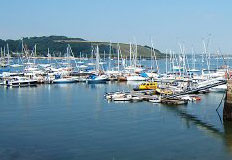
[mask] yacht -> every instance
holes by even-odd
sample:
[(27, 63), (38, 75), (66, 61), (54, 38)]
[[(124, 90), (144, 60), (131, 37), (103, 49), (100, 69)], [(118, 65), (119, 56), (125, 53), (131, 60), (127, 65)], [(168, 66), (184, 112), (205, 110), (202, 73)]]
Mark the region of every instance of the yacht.
[(54, 78), (53, 83), (74, 83), (78, 81), (74, 78), (70, 77), (62, 77), (59, 75), (55, 75), (55, 80)]
[(102, 83), (106, 83), (107, 80), (108, 82), (108, 76), (106, 75), (98, 75), (100, 76), (96, 75), (91, 75), (87, 78), (86, 82), (87, 80), (87, 83), (91, 84)]
[(227, 85), (225, 84), (223, 85), (221, 85), (211, 88), (210, 91), (215, 92), (226, 92), (227, 88)]
[(3, 81), (3, 85), (7, 86), (8, 87), (21, 87), (32, 86), (36, 86), (37, 82), (37, 80), (29, 79), (25, 77), (13, 77), (10, 79), (6, 79)]

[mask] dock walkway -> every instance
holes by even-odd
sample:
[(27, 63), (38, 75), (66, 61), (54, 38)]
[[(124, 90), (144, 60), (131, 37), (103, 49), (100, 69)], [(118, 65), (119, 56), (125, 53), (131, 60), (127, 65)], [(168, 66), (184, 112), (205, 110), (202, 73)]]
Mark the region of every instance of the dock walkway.
[(166, 98), (173, 98), (183, 95), (185, 95), (200, 92), (198, 91), (203, 91), (214, 87), (222, 85), (227, 83), (227, 80), (221, 80), (217, 82), (212, 84), (213, 83), (204, 86), (191, 89), (189, 89), (183, 92), (178, 93), (171, 95), (164, 95), (161, 97)]

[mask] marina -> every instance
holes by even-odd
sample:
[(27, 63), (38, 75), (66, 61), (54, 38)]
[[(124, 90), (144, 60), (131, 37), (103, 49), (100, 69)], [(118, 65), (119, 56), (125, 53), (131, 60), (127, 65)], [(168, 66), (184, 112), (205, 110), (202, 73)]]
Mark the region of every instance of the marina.
[[(26, 51), (22, 40), (22, 50), (26, 53), (22, 53), (20, 57), (10, 57), (9, 45), (7, 45), (7, 54), (1, 52), (1, 55), (6, 55), (1, 57), (1, 64), (4, 64), (0, 76), (2, 86), (9, 87), (26, 87), (35, 86), (38, 84), (62, 84), (68, 83), (107, 84), (110, 82), (140, 82), (128, 93), (123, 93), (122, 91), (113, 93), (106, 93), (106, 97), (112, 97), (105, 99), (112, 101), (131, 101), (135, 102), (144, 101), (169, 104), (186, 104), (190, 101), (201, 98), (195, 94), (213, 92), (226, 92), (226, 84), (231, 75), (231, 71), (227, 63), (222, 54), (219, 62), (219, 55), (217, 55), (217, 66), (210, 66), (211, 61), (215, 61), (215, 58), (209, 58), (210, 54), (205, 51), (205, 55), (188, 55), (182, 51), (179, 55), (171, 53), (165, 55), (167, 57), (157, 61), (156, 53), (152, 47), (151, 50), (151, 57), (142, 61), (139, 57), (136, 45), (130, 44), (130, 51), (129, 58), (122, 56), (119, 43), (118, 45), (117, 56), (113, 60), (110, 52), (108, 60), (100, 55), (98, 44), (93, 48), (91, 57), (82, 57), (81, 52), (79, 57), (74, 58), (71, 46), (68, 43), (65, 55), (62, 59), (58, 57), (51, 58), (48, 48), (48, 55), (47, 59), (34, 57), (36, 54), (36, 44), (32, 50), (27, 50)], [(203, 67), (202, 64), (196, 64), (196, 59), (200, 59), (207, 62)], [(189, 59), (195, 59), (189, 64)], [(109, 44), (110, 50), (111, 48), (111, 44)]]
[[(206, 65), (202, 68), (201, 64), (194, 64), (196, 69), (203, 71), (194, 74), (190, 73), (187, 68), (180, 71), (184, 62), (180, 63), (177, 72), (171, 72), (176, 68), (167, 63), (167, 59), (147, 59), (143, 61), (135, 60), (139, 67), (123, 66), (124, 59), (112, 59), (101, 63), (102, 57), (98, 55), (98, 50), (96, 45), (95, 57), (86, 59), (73, 59), (65, 57), (56, 59), (25, 58), (21, 58), (21, 64), (16, 57), (9, 58), (10, 65), (2, 67), (0, 92), (1, 96), (1, 127), (0, 140), (5, 143), (0, 144), (0, 155), (6, 159), (16, 155), (21, 159), (71, 159), (75, 157), (82, 159), (103, 159), (124, 159), (128, 157), (135, 159), (157, 158), (161, 159), (169, 157), (195, 159), (210, 159), (214, 158), (221, 159), (231, 159), (231, 127), (228, 122), (222, 123), (222, 116), (224, 119), (223, 106), (220, 102), (224, 100), (227, 87), (227, 81), (231, 74), (229, 66), (225, 66), (223, 58), (219, 59), (221, 67), (213, 66), (210, 72), (205, 71)], [(159, 71), (149, 69), (149, 65), (156, 63), (160, 65)], [(190, 148), (199, 154), (193, 154)], [(116, 65), (116, 69), (108, 67)], [(170, 66), (169, 72), (165, 66)], [(211, 154), (206, 153), (210, 148)], [(168, 154), (161, 154), (168, 150)], [(147, 154), (140, 154), (141, 150)], [(20, 142), (15, 146), (15, 141)], [(230, 65), (229, 60), (226, 65)], [(210, 61), (214, 62), (213, 57)], [(178, 152), (182, 152), (181, 156)]]
[(165, 1), (153, 0), (136, 1), (114, 0), (58, 0), (35, 1), (23, 0), (13, 0), (9, 1), (1, 1), (0, 18), (0, 160), (232, 160), (232, 30), (231, 11), (232, 1), (197, 0), (189, 1), (169, 0)]

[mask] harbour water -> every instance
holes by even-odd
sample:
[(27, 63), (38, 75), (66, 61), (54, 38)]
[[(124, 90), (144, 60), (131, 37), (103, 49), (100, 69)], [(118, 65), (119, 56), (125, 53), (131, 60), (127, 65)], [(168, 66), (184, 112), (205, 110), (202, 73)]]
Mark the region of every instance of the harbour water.
[[(66, 84), (38, 85), (37, 87), (11, 88), (0, 87), (0, 160), (62, 160), (66, 159), (71, 160), (77, 159), (96, 160), (108, 159), (117, 160), (117, 159), (124, 160), (131, 159), (135, 160), (148, 159), (200, 159), (204, 160), (221, 159), (231, 160), (232, 156), (232, 124), (222, 124), (219, 117), (215, 110), (218, 106), (223, 95), (222, 93), (211, 93), (203, 95), (201, 101), (195, 102), (180, 106), (168, 106), (160, 104), (153, 104), (148, 102), (128, 103), (108, 103), (104, 98), (105, 92), (120, 90), (127, 90), (132, 89), (135, 84), (119, 83), (116, 82), (108, 84), (101, 84), (89, 85), (85, 83)], [(218, 111), (222, 116), (222, 106)]]
[(232, 1), (201, 0), (189, 1), (171, 0), (167, 1), (149, 0), (140, 1), (106, 0), (49, 0), (45, 1), (13, 0), (0, 0), (0, 145), (0, 160), (232, 160), (232, 60), (231, 29)]

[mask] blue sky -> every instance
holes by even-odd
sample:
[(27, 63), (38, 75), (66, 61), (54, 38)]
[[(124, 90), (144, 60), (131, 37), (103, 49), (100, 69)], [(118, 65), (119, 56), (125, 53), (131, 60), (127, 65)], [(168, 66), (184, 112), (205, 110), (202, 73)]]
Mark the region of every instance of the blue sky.
[(220, 47), (224, 53), (232, 52), (232, 22), (231, 18), (232, 12), (232, 1), (226, 0), (137, 0), (1, 0), (0, 5), (0, 39), (16, 39), (28, 36), (57, 35), (64, 35), (72, 37), (79, 37), (90, 40), (96, 40), (118, 42), (128, 42), (136, 39), (137, 43), (149, 45), (152, 37), (155, 47), (164, 51), (167, 49), (173, 49), (178, 51), (178, 42), (184, 43), (187, 49), (190, 49), (193, 45), (199, 53), (202, 49), (202, 39), (207, 37), (210, 33), (212, 42), (210, 47), (212, 51)]

